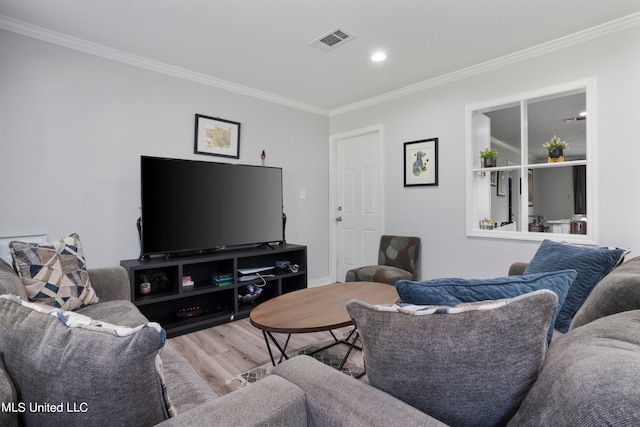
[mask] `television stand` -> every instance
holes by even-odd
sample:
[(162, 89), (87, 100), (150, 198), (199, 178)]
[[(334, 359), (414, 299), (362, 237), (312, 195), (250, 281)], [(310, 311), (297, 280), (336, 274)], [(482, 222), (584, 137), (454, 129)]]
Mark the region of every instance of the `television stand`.
[(273, 244), (269, 242), (265, 242), (258, 245), (257, 248), (261, 248), (276, 249), (276, 248)]
[[(129, 277), (131, 293), (131, 300), (150, 321), (158, 322), (166, 331), (168, 337), (172, 337), (247, 317), (253, 308), (262, 302), (283, 294), (307, 287), (307, 246), (290, 244), (278, 245), (265, 244), (257, 247), (227, 249), (223, 251), (172, 257), (153, 257), (147, 261), (137, 259), (121, 261), (121, 266), (125, 268)], [(258, 283), (262, 284), (262, 280), (240, 281), (238, 270), (269, 266), (276, 266), (276, 261), (288, 261), (299, 266), (298, 271), (294, 272), (288, 269), (274, 268), (268, 272), (274, 276), (262, 276), (266, 283), (259, 296), (252, 302), (243, 297), (246, 285)], [(151, 282), (151, 294), (140, 294), (140, 285), (145, 278)], [(192, 315), (176, 315), (185, 312)], [(156, 282), (154, 278), (163, 279)], [(198, 306), (198, 310), (190, 310)]]

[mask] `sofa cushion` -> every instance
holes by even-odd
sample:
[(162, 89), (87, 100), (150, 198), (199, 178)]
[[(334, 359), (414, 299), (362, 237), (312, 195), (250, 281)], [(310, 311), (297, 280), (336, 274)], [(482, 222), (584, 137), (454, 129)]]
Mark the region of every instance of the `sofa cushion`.
[(10, 245), (15, 267), (26, 289), (29, 300), (54, 306), (66, 310), (73, 310), (85, 305), (97, 303), (98, 298), (93, 289), (85, 266), (85, 260), (81, 243), (78, 234), (72, 234), (67, 237), (53, 242), (37, 243), (31, 243), (12, 241)]
[[(169, 417), (174, 411), (166, 395), (159, 353), (166, 339), (164, 331), (156, 323), (146, 323), (134, 328), (120, 327), (93, 320), (74, 312), (64, 311), (47, 306), (25, 302), (14, 296), (4, 294), (0, 299), (0, 345), (3, 349), (5, 366), (21, 401), (25, 403), (26, 410), (21, 416), (24, 425), (95, 425), (96, 420), (108, 421), (109, 425), (153, 425)], [(38, 406), (45, 403), (60, 405), (60, 410)]]
[(640, 426), (640, 386), (640, 332), (640, 309), (607, 316), (575, 329), (554, 341), (550, 348), (538, 379), (522, 403), (521, 407), (510, 422), (509, 426)]
[(280, 376), (303, 389), (306, 400), (309, 426), (322, 426), (369, 427), (373, 426), (444, 427), (447, 426), (427, 414), (388, 394), (348, 375), (307, 355), (301, 355), (291, 358), (273, 368), (271, 376)]
[(11, 294), (16, 295), (23, 299), (27, 299), (27, 295), (26, 290), (15, 270), (1, 258), (0, 260), (0, 294)]
[(623, 260), (626, 251), (619, 248), (608, 248), (604, 247), (595, 249), (544, 240), (526, 269), (524, 274), (531, 274), (545, 272), (550, 272), (568, 269), (573, 269), (577, 271), (577, 277), (570, 287), (565, 300), (561, 306), (554, 327), (561, 332), (567, 332), (573, 318), (598, 282), (618, 264)]
[(636, 257), (626, 262), (615, 268), (608, 274), (596, 285), (587, 299), (578, 311), (572, 321), (570, 330), (583, 325), (584, 325), (596, 319), (613, 314), (621, 312), (640, 309), (640, 257)]
[(372, 265), (358, 268), (347, 271), (345, 278), (345, 282), (363, 281), (367, 281), (393, 284), (400, 280), (411, 280), (413, 277), (412, 273), (397, 267)]
[(294, 384), (276, 375), (269, 375), (263, 379), (248, 386), (216, 399), (211, 399), (199, 406), (161, 423), (159, 427), (195, 427), (199, 426), (216, 427), (299, 427), (308, 425), (307, 403), (305, 393)]
[(540, 290), (510, 299), (484, 302), (453, 307), (374, 306), (352, 299), (346, 306), (361, 336), (368, 380), (371, 385), (407, 403), (449, 425), (479, 425), (486, 426), (505, 425), (516, 411), (520, 403), (536, 379), (547, 348), (546, 335), (558, 297), (553, 291)]
[(136, 327), (149, 321), (131, 301), (121, 300), (111, 301), (101, 302), (98, 304), (94, 304), (75, 310), (75, 312), (94, 319), (99, 319), (104, 322), (112, 323), (128, 327)]
[(406, 281), (400, 281), (395, 285), (402, 302), (411, 304), (424, 305), (444, 305), (451, 306), (463, 303), (510, 298), (537, 290), (548, 289), (556, 293), (559, 302), (554, 312), (548, 335), (549, 341), (553, 333), (553, 324), (564, 301), (568, 291), (577, 274), (575, 270), (566, 270), (557, 272), (533, 274), (521, 276), (512, 276), (490, 279), (478, 279), (444, 278), (416, 282)]

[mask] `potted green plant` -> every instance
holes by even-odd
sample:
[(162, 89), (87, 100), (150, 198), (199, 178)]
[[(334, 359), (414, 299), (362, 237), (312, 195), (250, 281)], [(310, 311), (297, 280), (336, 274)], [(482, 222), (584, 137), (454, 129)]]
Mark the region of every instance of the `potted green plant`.
[(548, 163), (559, 162), (564, 161), (563, 149), (568, 149), (569, 144), (565, 141), (563, 141), (555, 135), (551, 139), (551, 140), (544, 143), (543, 147), (547, 149), (549, 153), (548, 158)]
[(494, 148), (489, 147), (484, 150), (480, 151), (480, 157), (482, 161), (482, 167), (496, 167), (497, 161), (498, 151)]
[(150, 292), (157, 292), (159, 287), (166, 287), (166, 284), (169, 280), (164, 270), (160, 269), (149, 269), (147, 270), (143, 270), (136, 272), (136, 277), (137, 275), (139, 283), (150, 283), (151, 287)]

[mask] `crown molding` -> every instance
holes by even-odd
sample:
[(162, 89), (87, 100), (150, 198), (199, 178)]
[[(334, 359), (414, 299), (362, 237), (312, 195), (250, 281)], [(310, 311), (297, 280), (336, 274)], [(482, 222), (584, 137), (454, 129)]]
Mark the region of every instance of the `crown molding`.
[(168, 64), (108, 47), (37, 26), (2, 15), (0, 15), (0, 28), (29, 37), (104, 58), (198, 83), (274, 103), (324, 116), (328, 116), (330, 110), (259, 90)]
[(543, 55), (596, 39), (640, 25), (640, 12), (631, 15), (545, 43), (517, 52), (465, 68), (387, 93), (330, 110), (328, 115), (331, 117), (382, 103), (467, 78), (493, 70), (528, 60)]
[(40, 40), (97, 56), (209, 86), (320, 115), (331, 117), (375, 105), (447, 84), (563, 49), (640, 25), (640, 12), (619, 19), (514, 53), (465, 68), (393, 91), (340, 107), (328, 109), (305, 103), (203, 74), (111, 48), (37, 26), (0, 14), (0, 28)]

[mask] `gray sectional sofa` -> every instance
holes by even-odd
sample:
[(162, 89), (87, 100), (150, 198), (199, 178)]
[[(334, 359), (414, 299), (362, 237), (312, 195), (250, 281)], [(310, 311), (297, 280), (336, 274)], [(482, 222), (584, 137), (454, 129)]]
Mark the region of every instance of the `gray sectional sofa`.
[[(640, 258), (635, 258), (617, 267), (600, 282), (576, 316), (571, 329), (567, 334), (554, 338), (547, 352), (540, 374), (508, 426), (600, 426), (605, 425), (628, 426), (640, 425), (640, 287)], [(160, 423), (169, 426), (203, 425), (210, 426), (381, 426), (398, 425), (441, 426), (445, 424), (394, 397), (359, 380), (353, 379), (306, 356), (296, 357), (274, 368), (273, 374), (254, 384), (222, 397), (217, 395), (171, 344), (167, 343), (161, 352), (167, 391), (178, 415)], [(124, 270), (118, 267), (89, 270), (92, 283), (100, 299), (100, 303), (78, 310), (89, 316), (125, 326), (135, 326), (146, 320), (129, 300), (128, 279)], [(45, 424), (40, 417), (31, 418), (20, 409), (20, 384), (16, 384), (4, 364), (0, 364), (0, 426)], [(114, 425), (112, 417), (89, 406), (84, 413), (66, 414), (50, 413), (46, 425)], [(21, 296), (21, 283), (11, 267), (0, 260), (0, 294), (11, 293)], [(115, 414), (126, 405), (119, 401), (119, 396), (108, 395), (101, 397)], [(416, 343), (414, 357), (421, 357), (420, 343)], [(48, 402), (56, 403), (58, 399), (53, 389)], [(0, 305), (0, 321), (4, 321), (2, 310), (8, 310), (6, 305)], [(483, 390), (487, 393), (500, 393), (500, 390)], [(140, 405), (145, 405), (145, 396), (140, 396)]]

